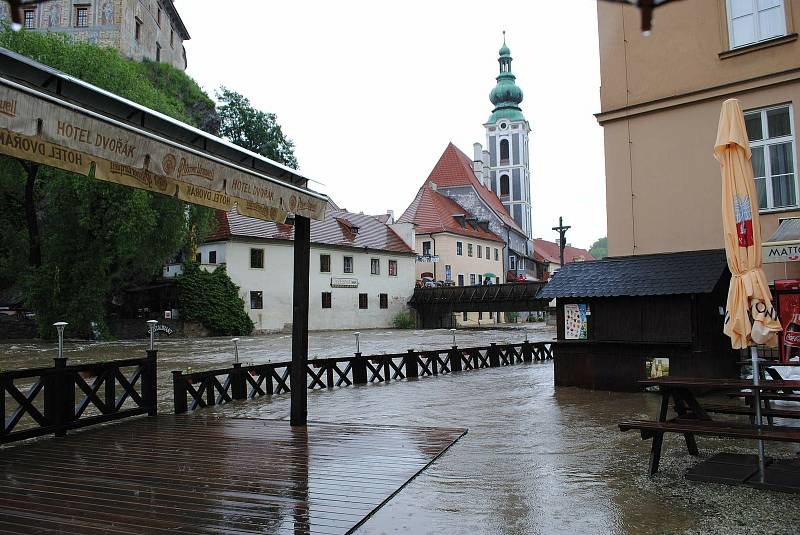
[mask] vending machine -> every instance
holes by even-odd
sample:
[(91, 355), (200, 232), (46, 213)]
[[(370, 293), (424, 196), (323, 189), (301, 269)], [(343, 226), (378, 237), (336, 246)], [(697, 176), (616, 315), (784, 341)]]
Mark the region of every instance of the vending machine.
[(781, 362), (787, 362), (790, 358), (800, 355), (800, 313), (800, 279), (775, 280), (776, 305), (783, 330), (779, 337), (780, 356)]

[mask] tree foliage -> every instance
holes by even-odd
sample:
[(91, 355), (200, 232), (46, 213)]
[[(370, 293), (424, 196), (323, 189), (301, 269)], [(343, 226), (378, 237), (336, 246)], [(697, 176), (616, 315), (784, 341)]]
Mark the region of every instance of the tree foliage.
[(600, 259), (604, 258), (608, 256), (608, 252), (607, 237), (603, 237), (595, 241), (590, 248), (589, 253), (596, 259)]
[(254, 108), (248, 98), (223, 86), (217, 93), (217, 98), (220, 103), (218, 110), (220, 121), (220, 135), (237, 145), (295, 169), (299, 166), (294, 153), (294, 143), (284, 135), (275, 114), (264, 112)]
[(223, 264), (211, 272), (201, 269), (196, 262), (187, 262), (184, 266), (184, 271), (178, 278), (178, 297), (181, 314), (185, 319), (199, 322), (215, 336), (232, 336), (249, 335), (255, 326), (244, 309), (244, 304), (238, 292), (239, 288), (232, 282)]
[[(205, 208), (187, 205), (176, 199), (108, 183), (42, 166), (35, 175), (29, 174), (20, 162), (0, 156), (0, 195), (4, 208), (0, 213), (0, 231), (4, 232), (0, 246), (0, 283), (2, 287), (23, 286), (28, 296), (28, 304), (38, 315), (42, 336), (53, 336), (52, 321), (68, 320), (70, 335), (86, 335), (91, 321), (98, 321), (102, 327), (112, 303), (121, 300), (125, 289), (148, 281), (160, 271), (160, 267), (188, 245), (191, 234), (210, 231), (213, 212)], [(168, 66), (134, 62), (124, 58), (115, 50), (72, 41), (71, 37), (53, 33), (13, 32), (6, 28), (0, 34), (0, 45), (167, 115), (199, 127), (214, 127), (216, 115), (213, 101), (184, 73)], [(28, 265), (30, 239), (26, 214), (33, 214), (38, 228), (41, 264)], [(33, 195), (26, 200), (25, 186), (31, 175)]]

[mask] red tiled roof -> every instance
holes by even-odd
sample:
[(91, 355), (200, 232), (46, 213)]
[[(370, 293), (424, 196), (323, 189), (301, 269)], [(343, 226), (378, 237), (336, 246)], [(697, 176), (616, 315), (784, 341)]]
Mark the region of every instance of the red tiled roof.
[(500, 242), (504, 241), (490, 231), (485, 230), (480, 227), (474, 228), (467, 224), (463, 228), (454, 215), (462, 214), (466, 217), (474, 216), (453, 200), (435, 191), (427, 181), (420, 189), (416, 197), (398, 220), (399, 223), (414, 223), (416, 234), (424, 234), (440, 232), (449, 232), (460, 235)]
[[(539, 239), (533, 239), (534, 249), (534, 257), (536, 260), (558, 264), (560, 264), (560, 255), (559, 246), (557, 243)], [(576, 261), (587, 261), (594, 260), (594, 257), (586, 250), (569, 246), (565, 246), (564, 257), (566, 263)]]
[[(329, 205), (324, 221), (311, 220), (311, 244), (319, 244), (372, 249), (392, 252), (414, 254), (413, 250), (388, 226), (372, 216), (361, 214), (355, 214), (340, 210), (332, 210)], [(217, 217), (221, 224), (216, 232), (207, 238), (206, 242), (225, 240), (234, 237), (266, 239), (293, 240), (294, 226), (267, 221), (240, 215), (235, 208), (229, 212), (217, 211)]]
[(483, 200), (503, 221), (508, 226), (524, 235), (525, 233), (511, 216), (496, 194), (482, 185), (475, 175), (472, 166), (472, 162), (468, 156), (450, 142), (428, 177), (427, 181), (435, 183), (439, 188), (451, 187), (472, 186)]

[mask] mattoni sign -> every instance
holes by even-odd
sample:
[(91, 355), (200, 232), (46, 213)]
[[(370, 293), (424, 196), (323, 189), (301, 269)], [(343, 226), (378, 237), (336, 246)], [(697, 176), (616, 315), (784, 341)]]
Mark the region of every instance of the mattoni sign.
[(358, 288), (358, 279), (354, 278), (342, 278), (332, 277), (330, 284), (332, 288)]
[(439, 262), (439, 256), (437, 255), (418, 255), (416, 259), (416, 262), (421, 263), (434, 263)]
[(325, 202), (314, 196), (215, 158), (200, 151), (193, 150), (131, 128), (92, 112), (61, 103), (44, 95), (38, 96), (7, 85), (0, 85), (0, 153), (111, 182), (176, 197), (186, 202), (228, 211), (237, 203), (239, 214), (284, 223), (288, 212), (319, 220), (324, 219)]
[(762, 259), (763, 263), (795, 262), (800, 261), (800, 242), (794, 242), (790, 243), (767, 243), (762, 245)]

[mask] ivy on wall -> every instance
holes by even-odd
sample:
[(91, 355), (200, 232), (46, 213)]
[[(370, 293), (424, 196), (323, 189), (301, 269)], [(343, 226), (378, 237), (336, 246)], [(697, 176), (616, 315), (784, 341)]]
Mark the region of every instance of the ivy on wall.
[(245, 310), (243, 300), (239, 297), (238, 288), (229, 277), (223, 264), (212, 271), (203, 270), (196, 262), (189, 262), (184, 265), (184, 272), (177, 278), (178, 288), (178, 298), (181, 316), (187, 320), (199, 322), (215, 336), (234, 336), (249, 335), (255, 326)]

